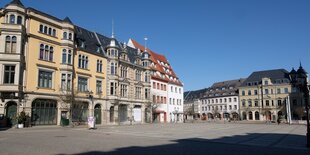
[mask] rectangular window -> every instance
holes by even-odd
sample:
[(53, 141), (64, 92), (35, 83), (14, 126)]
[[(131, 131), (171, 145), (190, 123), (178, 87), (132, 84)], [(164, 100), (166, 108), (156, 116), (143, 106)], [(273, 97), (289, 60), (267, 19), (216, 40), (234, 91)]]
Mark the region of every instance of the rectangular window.
[(71, 74), (69, 73), (62, 73), (61, 76), (61, 90), (71, 90)]
[(135, 95), (136, 99), (141, 99), (141, 89), (143, 88), (139, 87), (136, 87), (136, 90)]
[(147, 101), (150, 97), (150, 92), (148, 88), (145, 88), (145, 98)]
[(268, 81), (267, 80), (263, 82), (265, 83), (263, 84), (268, 85)]
[(97, 69), (96, 67), (97, 72), (102, 73), (102, 60), (97, 60)]
[(277, 88), (277, 94), (281, 94), (281, 89), (279, 88)]
[(248, 106), (251, 107), (252, 107), (252, 101), (248, 101)]
[(123, 84), (121, 84), (121, 97), (127, 97), (127, 85)]
[(282, 106), (282, 100), (278, 100), (278, 106)]
[(288, 88), (284, 88), (284, 92), (286, 93), (290, 93), (288, 91)]
[(232, 110), (232, 105), (229, 105), (229, 110)]
[(265, 89), (265, 94), (269, 94), (269, 90), (267, 89)]
[(114, 82), (111, 82), (110, 85), (110, 95), (116, 95), (116, 84), (115, 86), (116, 82), (114, 85)]
[(156, 84), (157, 83), (153, 82), (153, 89), (156, 89)]
[(254, 90), (254, 95), (258, 95), (258, 90)]
[(237, 102), (237, 98), (234, 98), (234, 102)]
[(246, 104), (245, 101), (242, 101), (242, 105), (244, 108)]
[(251, 95), (251, 90), (248, 90), (248, 95)]
[(96, 93), (98, 94), (102, 94), (102, 81), (100, 80), (96, 80)]
[(234, 105), (234, 110), (237, 110), (237, 105)]
[(258, 101), (255, 101), (255, 107), (258, 107)]
[(232, 102), (232, 98), (229, 98), (229, 102)]
[(52, 88), (52, 72), (39, 70), (39, 75), (38, 80), (39, 78), (38, 83), (38, 87), (45, 88)]
[(266, 106), (270, 106), (269, 101), (270, 100), (266, 100)]
[(242, 96), (245, 96), (245, 91), (242, 91)]
[(78, 91), (81, 92), (87, 92), (88, 90), (88, 79), (87, 78), (79, 77), (78, 78)]
[(7, 65), (5, 66), (4, 67), (4, 79), (3, 83), (6, 84), (14, 84), (15, 74), (15, 66), (11, 65)]

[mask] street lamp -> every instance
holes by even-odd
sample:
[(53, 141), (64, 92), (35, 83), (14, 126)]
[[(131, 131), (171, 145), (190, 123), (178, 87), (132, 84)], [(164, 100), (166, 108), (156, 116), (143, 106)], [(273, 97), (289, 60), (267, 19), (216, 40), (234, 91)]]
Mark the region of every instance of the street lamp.
[(91, 112), (91, 116), (94, 116), (93, 111), (93, 107), (94, 109), (93, 104), (93, 94), (92, 96), (93, 92), (91, 91), (90, 91), (88, 96), (91, 101), (92, 108)]
[(307, 147), (310, 147), (310, 139), (309, 114), (309, 90), (307, 78), (307, 73), (302, 67), (300, 63), (300, 66), (297, 72), (293, 68), (289, 75), (291, 80), (292, 86), (298, 88), (299, 92), (302, 92), (303, 94), (304, 101), (305, 105), (306, 113), (306, 118), (307, 124), (306, 122), (307, 127), (307, 131), (306, 135), (307, 139)]

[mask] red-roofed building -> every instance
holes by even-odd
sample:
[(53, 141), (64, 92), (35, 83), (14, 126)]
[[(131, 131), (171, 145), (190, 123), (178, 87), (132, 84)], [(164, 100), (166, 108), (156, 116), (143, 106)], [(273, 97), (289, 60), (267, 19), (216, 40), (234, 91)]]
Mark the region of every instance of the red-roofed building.
[(159, 54), (144, 46), (140, 44), (136, 41), (131, 38), (128, 43), (128, 46), (144, 51), (146, 50), (150, 55), (151, 63), (150, 67), (151, 69), (151, 94), (153, 98), (152, 101), (156, 108), (153, 111), (153, 118), (155, 122), (183, 122), (183, 85), (172, 68), (170, 64), (164, 55)]

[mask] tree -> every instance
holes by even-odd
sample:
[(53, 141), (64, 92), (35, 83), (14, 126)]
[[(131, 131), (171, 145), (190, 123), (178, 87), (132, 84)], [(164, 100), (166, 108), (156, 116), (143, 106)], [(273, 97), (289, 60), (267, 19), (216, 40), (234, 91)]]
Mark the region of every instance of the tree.
[(58, 92), (60, 92), (59, 97), (60, 101), (61, 99), (61, 104), (62, 106), (60, 107), (67, 109), (69, 113), (69, 123), (72, 124), (73, 109), (73, 105), (76, 101), (75, 102), (75, 98), (77, 95), (77, 90), (72, 90), (68, 87), (67, 89), (62, 89)]

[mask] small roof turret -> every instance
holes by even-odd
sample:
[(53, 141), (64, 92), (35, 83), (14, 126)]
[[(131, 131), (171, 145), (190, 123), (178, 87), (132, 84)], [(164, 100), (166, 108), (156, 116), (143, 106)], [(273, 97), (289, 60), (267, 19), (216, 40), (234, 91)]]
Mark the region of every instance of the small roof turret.
[(19, 7), (24, 7), (24, 6), (20, 0), (13, 0), (8, 4), (6, 6), (12, 5), (21, 6)]

